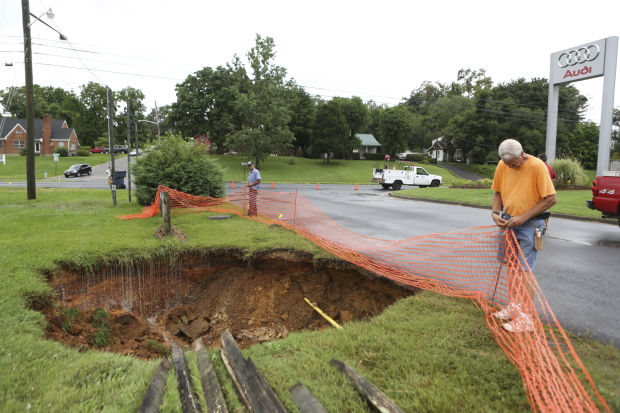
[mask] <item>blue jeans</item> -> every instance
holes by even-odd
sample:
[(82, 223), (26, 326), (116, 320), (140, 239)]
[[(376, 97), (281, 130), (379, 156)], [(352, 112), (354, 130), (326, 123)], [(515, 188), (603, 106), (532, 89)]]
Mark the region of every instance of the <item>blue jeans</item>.
[[(520, 226), (512, 228), (513, 231), (525, 258), (531, 270), (533, 270), (536, 262), (538, 252), (535, 248), (535, 233), (538, 228), (544, 233), (545, 227), (545, 219), (540, 219), (532, 218)], [(506, 220), (510, 220), (510, 215), (502, 211), (501, 217)]]

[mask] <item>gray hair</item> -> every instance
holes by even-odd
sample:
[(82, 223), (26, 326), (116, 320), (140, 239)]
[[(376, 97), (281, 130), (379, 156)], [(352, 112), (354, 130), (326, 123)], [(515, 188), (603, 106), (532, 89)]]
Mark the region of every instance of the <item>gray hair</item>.
[(499, 146), (498, 151), (499, 157), (503, 160), (508, 160), (520, 157), (523, 150), (521, 144), (517, 140), (511, 139), (505, 139)]

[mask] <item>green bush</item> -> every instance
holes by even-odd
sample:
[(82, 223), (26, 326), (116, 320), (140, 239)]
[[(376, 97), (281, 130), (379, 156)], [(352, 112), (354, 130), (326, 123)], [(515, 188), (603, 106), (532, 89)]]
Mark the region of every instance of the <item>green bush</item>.
[(379, 160), (383, 161), (385, 157), (385, 154), (381, 153), (366, 153), (366, 159), (369, 160)]
[(163, 185), (192, 195), (218, 197), (225, 195), (225, 189), (221, 167), (218, 162), (204, 153), (202, 149), (184, 140), (181, 136), (169, 134), (159, 140), (156, 144), (159, 149), (150, 151), (137, 160), (134, 172), (136, 188), (136, 195), (141, 205), (150, 205), (154, 200), (158, 185)]
[(296, 162), (296, 158), (292, 156), (290, 158), (289, 156), (288, 163), (290, 165), (294, 165), (298, 162)]
[(91, 337), (90, 341), (92, 345), (99, 347), (105, 347), (111, 343), (110, 333), (111, 335), (111, 327), (110, 323), (111, 317), (105, 310), (101, 308), (97, 308), (93, 314), (93, 324), (97, 329), (95, 333)]
[(27, 156), (27, 148), (25, 147), (21, 149), (20, 152), (20, 156)]
[(68, 151), (67, 147), (59, 147), (53, 152), (60, 154), (60, 157), (68, 157)]
[(413, 162), (423, 162), (427, 156), (423, 154), (407, 154), (405, 159), (408, 161)]
[(83, 148), (79, 148), (77, 152), (77, 156), (90, 156), (91, 154), (92, 153), (87, 150), (89, 149)]
[(557, 177), (555, 181), (555, 186), (560, 187), (569, 188), (586, 185), (588, 180), (583, 168), (578, 160), (570, 158), (555, 159), (551, 164), (552, 167), (556, 173)]
[(352, 154), (352, 159), (355, 160), (360, 160), (360, 154), (359, 152), (355, 152), (353, 153)]

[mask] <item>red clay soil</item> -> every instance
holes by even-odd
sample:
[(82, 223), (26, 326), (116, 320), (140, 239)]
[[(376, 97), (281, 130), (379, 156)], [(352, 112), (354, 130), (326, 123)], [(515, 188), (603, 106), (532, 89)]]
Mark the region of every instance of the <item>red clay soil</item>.
[[(176, 260), (173, 267), (164, 262), (137, 264), (130, 268), (120, 264), (106, 266), (93, 275), (67, 269), (51, 276), (50, 281), (62, 299), (42, 310), (48, 321), (47, 337), (74, 347), (93, 348), (93, 310), (98, 307), (105, 308), (111, 315), (111, 344), (100, 349), (147, 358), (161, 356), (162, 348), (153, 344), (172, 341), (185, 347), (201, 336), (206, 346), (219, 346), (219, 335), (228, 329), (241, 347), (285, 337), (292, 331), (315, 330), (331, 326), (328, 322), (303, 301), (306, 297), (339, 323), (373, 317), (400, 298), (410, 295), (415, 291), (369, 273), (341, 260), (314, 261), (309, 255), (282, 250), (263, 252), (248, 259), (238, 251), (224, 251), (192, 254)], [(64, 328), (66, 308), (76, 308), (81, 311), (69, 328)]]

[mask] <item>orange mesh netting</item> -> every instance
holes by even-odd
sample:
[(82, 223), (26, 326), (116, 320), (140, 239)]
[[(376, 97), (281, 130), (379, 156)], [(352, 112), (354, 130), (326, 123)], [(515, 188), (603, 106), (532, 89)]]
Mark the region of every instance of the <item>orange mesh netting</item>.
[[(339, 257), (373, 272), (401, 283), (451, 296), (470, 298), (486, 315), (487, 327), (521, 375), (527, 396), (534, 411), (610, 411), (552, 311), (524, 258), (512, 231), (505, 231), (493, 226), (480, 227), (397, 240), (384, 240), (361, 235), (346, 229), (324, 214), (302, 195), (295, 192), (260, 191), (254, 200), (245, 186), (220, 199), (194, 196), (160, 186), (154, 204), (145, 208), (141, 214), (122, 216), (123, 219), (152, 217), (159, 212), (159, 191), (169, 191), (171, 209), (197, 209), (230, 213), (245, 216), (255, 201), (258, 214), (247, 218), (266, 223), (276, 223), (292, 230)], [(498, 320), (491, 314), (509, 303), (517, 304), (520, 310), (531, 317), (533, 330), (528, 332), (511, 333), (502, 328), (503, 321)]]

